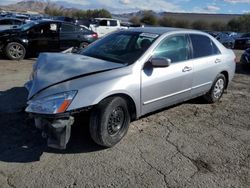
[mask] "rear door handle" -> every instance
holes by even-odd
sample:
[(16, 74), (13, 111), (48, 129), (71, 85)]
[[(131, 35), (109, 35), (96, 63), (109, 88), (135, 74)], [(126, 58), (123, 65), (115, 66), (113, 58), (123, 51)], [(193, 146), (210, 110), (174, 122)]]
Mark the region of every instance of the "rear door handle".
[(217, 58), (215, 61), (215, 63), (220, 63), (221, 61), (222, 60)]
[(182, 70), (182, 72), (187, 72), (192, 70), (192, 67), (185, 66)]

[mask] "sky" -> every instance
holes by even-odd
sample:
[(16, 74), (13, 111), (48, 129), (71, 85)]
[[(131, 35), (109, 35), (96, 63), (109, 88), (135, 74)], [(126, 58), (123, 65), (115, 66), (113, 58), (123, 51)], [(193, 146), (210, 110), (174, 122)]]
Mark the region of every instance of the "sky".
[[(235, 14), (250, 13), (250, 0), (177, 0), (173, 1), (169, 0), (91, 0), (50, 0), (51, 2), (55, 2), (59, 1), (68, 8), (71, 7), (84, 9), (105, 8), (113, 13), (117, 13), (132, 12), (140, 10), (153, 10), (157, 12), (165, 11), (168, 12), (175, 12), (210, 13)], [(1, 0), (0, 4), (3, 5), (19, 2), (21, 0)], [(65, 3), (61, 2), (64, 1)]]

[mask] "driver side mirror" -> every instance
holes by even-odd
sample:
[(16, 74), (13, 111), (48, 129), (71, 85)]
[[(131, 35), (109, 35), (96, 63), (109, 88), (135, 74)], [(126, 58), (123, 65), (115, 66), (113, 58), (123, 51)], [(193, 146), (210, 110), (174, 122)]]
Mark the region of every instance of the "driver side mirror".
[(171, 62), (171, 59), (162, 57), (153, 57), (150, 61), (153, 67), (166, 67), (170, 66)]

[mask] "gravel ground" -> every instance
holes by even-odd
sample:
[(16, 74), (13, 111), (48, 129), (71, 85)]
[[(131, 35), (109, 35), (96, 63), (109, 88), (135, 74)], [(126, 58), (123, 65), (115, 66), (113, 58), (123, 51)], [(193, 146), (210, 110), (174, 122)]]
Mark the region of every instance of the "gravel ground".
[(110, 149), (104, 149), (97, 146), (92, 142), (87, 131), (87, 118), (81, 118), (79, 125), (73, 127), (72, 139), (67, 150), (63, 151), (48, 149), (40, 134), (33, 126), (33, 122), (23, 111), (27, 93), (22, 85), (28, 78), (34, 60), (25, 60), (21, 62), (12, 62), (5, 60), (0, 60), (0, 144), (0, 187), (54, 187), (151, 187), (250, 187), (250, 75), (250, 67), (247, 71), (237, 64), (237, 72), (227, 92), (219, 103), (213, 104), (205, 104), (202, 100), (197, 99), (154, 113), (132, 123), (128, 133), (121, 143)]

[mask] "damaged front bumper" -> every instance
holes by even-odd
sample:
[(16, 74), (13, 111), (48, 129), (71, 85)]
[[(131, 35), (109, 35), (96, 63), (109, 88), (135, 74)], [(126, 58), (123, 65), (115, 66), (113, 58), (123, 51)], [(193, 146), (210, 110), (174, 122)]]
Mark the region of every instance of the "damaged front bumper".
[(66, 146), (69, 141), (71, 133), (71, 126), (73, 125), (74, 121), (74, 117), (72, 116), (62, 118), (58, 119), (51, 118), (47, 118), (36, 116), (34, 116), (35, 124), (35, 125), (38, 129), (42, 130), (42, 133), (43, 137), (47, 138), (47, 143), (48, 147), (59, 149), (66, 149)]
[(54, 148), (57, 149), (66, 149), (67, 144), (69, 141), (71, 134), (71, 128), (75, 121), (75, 116), (78, 114), (84, 113), (88, 113), (92, 108), (92, 106), (88, 106), (90, 107), (86, 107), (72, 111), (59, 114), (50, 115), (46, 114), (42, 114), (30, 113), (28, 114), (34, 119), (35, 123), (35, 127), (42, 131), (42, 136), (47, 139), (47, 143), (48, 147)]

